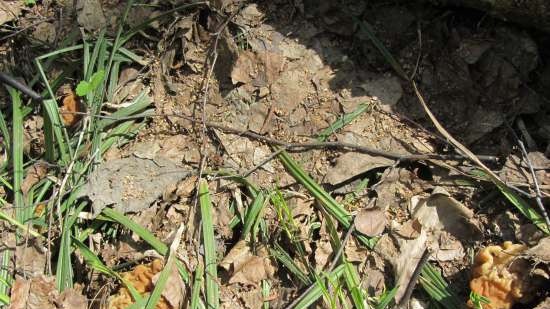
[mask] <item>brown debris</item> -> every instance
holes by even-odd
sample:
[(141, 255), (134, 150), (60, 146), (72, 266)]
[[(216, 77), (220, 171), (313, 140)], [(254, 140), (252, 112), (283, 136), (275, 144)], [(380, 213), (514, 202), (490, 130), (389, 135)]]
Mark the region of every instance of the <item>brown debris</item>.
[(57, 290), (54, 277), (48, 277), (42, 275), (28, 279), (17, 277), (12, 287), (11, 297), (9, 309), (87, 309), (87, 299), (78, 291), (73, 288), (65, 289), (61, 294)]

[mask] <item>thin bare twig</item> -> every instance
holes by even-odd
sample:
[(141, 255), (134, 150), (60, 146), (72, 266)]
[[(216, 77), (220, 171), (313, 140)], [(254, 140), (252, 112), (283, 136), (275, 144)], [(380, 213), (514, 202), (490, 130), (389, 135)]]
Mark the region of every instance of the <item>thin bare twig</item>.
[(522, 141), (518, 137), (518, 143), (523, 156), (529, 168), (531, 174), (533, 178), (533, 183), (535, 194), (535, 200), (543, 217), (545, 220), (547, 226), (550, 227), (550, 220), (547, 212), (542, 202), (542, 196), (537, 177), (530, 160), (528, 154)]
[[(342, 142), (316, 142), (294, 143), (283, 141), (246, 130), (238, 129), (207, 121), (205, 124), (207, 128), (217, 129), (226, 133), (233, 134), (263, 142), (267, 144), (285, 147), (289, 151), (302, 151), (310, 149), (323, 149), (330, 148), (369, 154), (375, 156), (380, 156), (395, 160), (399, 160), (403, 162), (408, 161), (418, 161), (434, 159), (437, 160), (467, 160), (471, 157), (459, 154), (451, 155), (429, 154), (399, 154), (381, 150), (365, 146)], [(117, 120), (125, 120), (156, 117), (177, 117), (185, 119), (193, 123), (201, 123), (201, 120), (193, 117), (182, 114), (149, 114), (124, 117), (115, 117), (99, 115), (93, 117)], [(482, 161), (495, 162), (499, 159), (494, 156), (489, 156), (477, 155), (476, 158)], [(70, 112), (73, 114), (88, 114), (81, 112)]]
[(244, 178), (248, 177), (251, 174), (272, 160), (276, 157), (282, 152), (286, 150), (285, 146), (281, 148), (271, 154), (267, 157), (261, 162), (247, 171), (242, 174), (241, 177)]
[(3, 41), (7, 39), (15, 36), (25, 31), (42, 23), (52, 21), (55, 19), (53, 18), (49, 18), (45, 19), (36, 21), (33, 23), (15, 31), (11, 33), (0, 38), (0, 41)]

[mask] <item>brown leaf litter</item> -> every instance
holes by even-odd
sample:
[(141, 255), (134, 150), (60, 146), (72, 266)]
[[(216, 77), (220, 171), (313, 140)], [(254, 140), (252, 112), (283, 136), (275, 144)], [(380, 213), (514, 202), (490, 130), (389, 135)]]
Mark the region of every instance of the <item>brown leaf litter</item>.
[(410, 204), (410, 211), (413, 222), (407, 221), (402, 226), (394, 221), (391, 235), (383, 235), (375, 248), (383, 257), (391, 263), (396, 280), (396, 284), (399, 288), (396, 293), (396, 301), (399, 302), (415, 269), (426, 249), (431, 251), (433, 259), (440, 261), (455, 261), (460, 260), (465, 256), (465, 251), (461, 242), (474, 239), (480, 234), (479, 222), (474, 218), (472, 211), (453, 198), (443, 188), (435, 188), (430, 196), (426, 198), (418, 196), (412, 198)]
[(21, 1), (2, 1), (2, 3), (0, 3), (0, 26), (4, 24), (5, 23), (12, 21), (18, 18), (18, 17), (21, 13), (24, 7), (24, 3)]
[(261, 280), (267, 279), (273, 276), (275, 272), (275, 269), (270, 260), (267, 248), (263, 247), (257, 249), (256, 254), (253, 253), (246, 241), (242, 240), (234, 245), (229, 252), (220, 263), (220, 266), (230, 272), (229, 284), (239, 283), (246, 285), (259, 286)]
[(66, 289), (60, 293), (57, 290), (54, 277), (47, 277), (43, 275), (38, 276), (25, 279), (18, 276), (13, 284), (12, 289), (9, 309), (87, 309), (88, 302), (85, 296), (83, 296), (79, 290), (71, 288)]

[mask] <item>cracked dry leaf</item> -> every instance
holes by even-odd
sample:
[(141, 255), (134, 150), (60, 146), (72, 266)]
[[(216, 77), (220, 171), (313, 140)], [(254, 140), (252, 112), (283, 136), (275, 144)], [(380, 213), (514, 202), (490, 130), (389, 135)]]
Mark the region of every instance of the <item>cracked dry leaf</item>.
[(374, 208), (362, 209), (358, 212), (355, 218), (355, 226), (356, 230), (370, 237), (377, 236), (381, 234), (384, 230), (386, 225), (386, 219), (384, 211), (377, 207), (372, 207)]
[(247, 285), (258, 286), (261, 280), (269, 278), (275, 273), (275, 269), (272, 264), (267, 251), (266, 247), (259, 248), (256, 256), (252, 253), (246, 241), (241, 240), (234, 246), (219, 265), (231, 273), (229, 281), (230, 284), (239, 283)]

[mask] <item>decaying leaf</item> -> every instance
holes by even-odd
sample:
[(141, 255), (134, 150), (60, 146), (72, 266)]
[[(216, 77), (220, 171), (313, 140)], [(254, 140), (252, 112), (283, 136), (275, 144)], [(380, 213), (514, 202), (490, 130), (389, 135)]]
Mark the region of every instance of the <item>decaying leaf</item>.
[[(503, 180), (503, 181), (515, 183), (526, 183), (533, 184), (533, 179), (532, 174), (525, 159), (521, 159), (517, 156), (511, 155), (507, 158), (503, 167), (499, 173)], [(550, 184), (550, 173), (548, 172), (550, 169), (550, 161), (542, 152), (531, 152), (527, 155), (532, 165), (535, 169), (535, 174), (540, 185), (546, 185)]]
[(85, 107), (80, 98), (76, 95), (72, 89), (68, 88), (63, 95), (62, 102), (62, 106), (60, 107), (60, 111), (63, 122), (67, 127), (72, 127), (82, 119), (82, 113), (86, 111)]
[(12, 287), (10, 305), (9, 309), (69, 309), (87, 309), (87, 298), (73, 288), (66, 289), (60, 294), (57, 290), (54, 277), (48, 277), (40, 275), (29, 279), (17, 277)]
[(528, 258), (532, 259), (536, 262), (539, 263), (543, 263), (550, 264), (550, 237), (546, 237), (546, 238), (541, 239), (537, 245), (525, 251), (524, 253)]
[(16, 264), (17, 268), (26, 274), (37, 276), (43, 274), (46, 266), (46, 248), (40, 243), (38, 239), (31, 239), (26, 245), (24, 244), (16, 246), (15, 254), (16, 260)]
[(258, 286), (261, 280), (266, 279), (274, 275), (275, 269), (270, 260), (266, 248), (263, 247), (258, 249), (255, 256), (251, 251), (251, 249), (243, 239), (234, 246), (220, 264), (220, 266), (231, 272), (229, 283), (239, 283), (247, 285)]
[(386, 219), (384, 211), (377, 207), (372, 207), (374, 208), (361, 209), (358, 213), (355, 218), (355, 226), (358, 231), (366, 235), (371, 237), (380, 235), (384, 231), (386, 223)]

